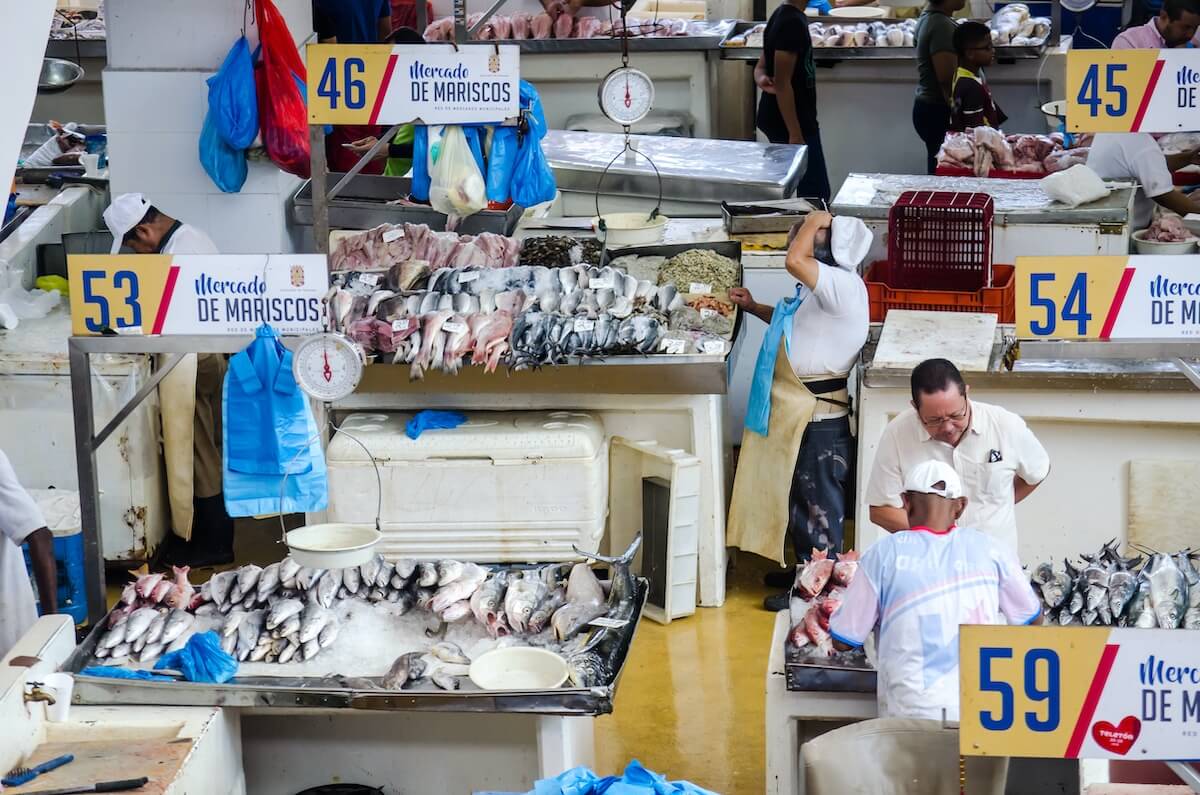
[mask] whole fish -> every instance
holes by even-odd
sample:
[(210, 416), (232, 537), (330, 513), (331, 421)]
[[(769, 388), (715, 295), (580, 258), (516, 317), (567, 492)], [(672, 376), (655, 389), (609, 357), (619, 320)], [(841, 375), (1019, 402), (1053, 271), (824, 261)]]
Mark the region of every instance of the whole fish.
[(123, 589), (120, 604), (125, 605), (135, 605), (139, 597), (136, 580), (127, 584)]
[(263, 570), (262, 568), (254, 564), (249, 564), (242, 567), (238, 570), (238, 584), (243, 595), (255, 593), (258, 580)]
[(796, 577), (796, 587), (803, 598), (813, 598), (820, 594), (832, 575), (835, 564), (833, 560), (828, 558), (828, 552), (813, 548), (811, 560), (801, 566)]
[(452, 691), (458, 690), (460, 686), (460, 678), (448, 672), (442, 667), (438, 667), (430, 674), (430, 678), (436, 686), (443, 690)]
[(1046, 605), (1049, 609), (1057, 609), (1063, 606), (1071, 596), (1071, 582), (1066, 572), (1056, 571), (1051, 568), (1050, 577), (1040, 585), (1041, 594)]
[(379, 572), (378, 570), (375, 583), (377, 587), (386, 589), (390, 586), (390, 582), (394, 572), (394, 565), (386, 560), (380, 564)]
[(321, 648), (317, 639), (313, 638), (307, 642), (303, 643), (301, 647), (301, 653), (304, 661), (308, 661), (314, 659), (320, 651)]
[(277, 589), (280, 583), (279, 573), (281, 568), (281, 563), (277, 562), (269, 565), (260, 573), (256, 587), (257, 602), (265, 603), (268, 599)]
[(497, 611), (486, 623), (485, 628), (491, 637), (496, 638), (503, 638), (512, 635), (512, 630), (503, 611)]
[(296, 576), (300, 571), (302, 567), (293, 559), (289, 555), (280, 562), (279, 577), (281, 586), (286, 589), (294, 589)]
[(262, 610), (255, 610), (248, 613), (239, 625), (236, 646), (236, 656), (239, 661), (245, 661), (258, 644), (262, 634), (266, 611)]
[(310, 590), (315, 587), (325, 573), (325, 569), (315, 569), (304, 566), (296, 576), (296, 585), (301, 590)]
[(532, 633), (540, 633), (544, 630), (552, 615), (567, 602), (566, 588), (561, 586), (555, 588), (535, 607), (528, 620), (528, 630)]
[(476, 590), (487, 578), (488, 570), (473, 563), (465, 564), (459, 564), (457, 568), (457, 576), (440, 588), (431, 603), (431, 609), (435, 612), (441, 613), (451, 605), (460, 601), (469, 600)]
[(331, 570), (324, 573), (309, 592), (309, 599), (327, 609), (331, 607), (341, 584), (342, 578), (339, 572)]
[[(585, 557), (608, 564), (611, 569), (611, 583), (607, 600), (605, 614), (608, 619), (627, 623), (632, 619), (636, 598), (636, 588), (631, 569), (632, 563), (637, 551), (641, 544), (642, 536), (639, 532), (624, 553), (618, 557), (609, 557), (586, 552), (575, 546), (575, 551)], [(614, 658), (619, 645), (619, 626), (602, 627), (589, 641), (588, 647), (598, 646), (606, 659)]]
[(236, 636), (240, 622), (245, 618), (246, 612), (241, 610), (235, 610), (227, 614), (222, 626), (220, 633), (222, 637)]
[(100, 641), (99, 644), (104, 649), (112, 649), (125, 642), (128, 621), (127, 620), (110, 629)]
[(129, 657), (133, 647), (127, 642), (123, 642), (110, 649), (108, 656), (110, 660), (123, 660)]
[(367, 600), (373, 603), (377, 603), (385, 601), (387, 597), (386, 590), (376, 587), (370, 590), (367, 595)]
[(357, 593), (362, 582), (359, 567), (349, 567), (342, 570), (342, 582), (346, 590), (349, 594), (353, 594)]
[(1069, 605), (1067, 609), (1073, 614), (1078, 615), (1082, 613), (1084, 608), (1085, 600), (1084, 594), (1078, 590), (1072, 590)]
[[(160, 612), (153, 620), (140, 639), (146, 644), (156, 643), (162, 640), (169, 612)], [(168, 640), (162, 642), (170, 642)]]
[(153, 621), (159, 614), (154, 608), (148, 607), (143, 607), (132, 612), (125, 624), (125, 640), (131, 644), (139, 638), (147, 629)]
[(318, 604), (311, 603), (304, 608), (301, 615), (300, 626), (298, 633), (299, 642), (303, 644), (316, 638), (327, 623), (333, 619), (332, 612)]
[(383, 557), (377, 554), (365, 563), (360, 566), (360, 577), (363, 583), (368, 586), (374, 586), (378, 575), (379, 569), (384, 561)]
[(417, 567), (418, 586), (425, 588), (430, 588), (434, 587), (438, 584), (440, 577), (436, 566), (434, 563), (426, 561), (420, 561)]
[(278, 638), (288, 638), (298, 635), (301, 623), (300, 615), (293, 615), (287, 619), (272, 632)]
[(550, 622), (557, 640), (561, 642), (570, 639), (586, 624), (608, 611), (603, 590), (593, 571), (586, 563), (579, 563), (574, 566), (568, 579), (567, 594), (567, 603), (553, 614)]
[(160, 639), (165, 644), (169, 644), (181, 636), (193, 626), (195, 620), (193, 615), (182, 609), (173, 609), (167, 614)]
[(280, 664), (284, 664), (290, 661), (296, 654), (299, 650), (299, 645), (293, 643), (289, 643), (279, 652), (278, 661)]
[(138, 650), (138, 662), (147, 663), (157, 660), (162, 654), (165, 649), (165, 644), (158, 642), (153, 643), (148, 643)]
[(450, 605), (440, 613), (441, 620), (447, 623), (451, 623), (465, 618), (471, 614), (470, 606), (468, 600), (464, 599)]
[(1123, 617), (1137, 587), (1137, 579), (1134, 573), (1121, 567), (1110, 575), (1108, 592), (1109, 600), (1109, 608), (1112, 618), (1117, 619)]
[(438, 575), (437, 586), (443, 587), (459, 579), (463, 572), (464, 566), (463, 562), (452, 560), (443, 560), (436, 563), (436, 568)]
[(567, 658), (569, 679), (574, 686), (580, 688), (588, 688), (602, 686), (612, 680), (612, 673), (602, 656), (594, 650), (575, 654)]
[(136, 582), (136, 590), (138, 595), (145, 599), (150, 599), (154, 590), (162, 581), (165, 575), (161, 573), (140, 576)]
[(339, 622), (334, 618), (326, 623), (317, 636), (318, 643), (322, 649), (332, 646), (338, 635), (340, 628)]
[(270, 630), (274, 630), (291, 617), (299, 615), (304, 610), (304, 604), (299, 599), (284, 599), (277, 602), (272, 606), (266, 620), (266, 629)]
[(395, 562), (395, 575), (406, 581), (412, 580), (417, 568), (417, 562), (410, 559), (401, 559)]
[(174, 589), (174, 584), (171, 580), (164, 579), (158, 583), (151, 593), (149, 601), (157, 604), (165, 601)]
[(399, 655), (383, 678), (381, 683), (384, 688), (390, 690), (400, 690), (407, 684), (421, 678), (424, 674), (426, 666), (421, 652), (411, 652)]
[(390, 582), (390, 587), (398, 591), (405, 589), (408, 585), (408, 581), (397, 574), (393, 573)]
[(213, 602), (219, 605), (226, 605), (230, 600), (230, 593), (233, 586), (237, 581), (238, 575), (236, 570), (215, 573), (209, 580), (210, 590)]
[(1178, 628), (1187, 609), (1187, 583), (1185, 575), (1170, 555), (1156, 554), (1150, 559), (1148, 577), (1150, 584), (1150, 602), (1159, 627), (1167, 629)]
[(811, 640), (816, 653), (809, 652), (810, 656), (819, 656), (828, 657), (833, 655), (832, 638), (828, 631), (827, 623), (823, 625), (821, 620), (822, 616), (818, 607), (814, 606), (809, 611), (804, 620), (805, 629)]
[(447, 663), (463, 665), (469, 665), (471, 661), (457, 644), (447, 641), (442, 641), (430, 647), (429, 653), (439, 660)]
[(1157, 628), (1157, 620), (1151, 600), (1151, 585), (1146, 571), (1144, 568), (1137, 578), (1137, 586), (1128, 608), (1127, 615), (1127, 625), (1139, 628)]
[(859, 553), (853, 550), (839, 554), (837, 560), (834, 565), (831, 576), (834, 582), (839, 585), (845, 586), (849, 585), (858, 568), (859, 562)]
[(528, 622), (537, 604), (544, 600), (549, 590), (545, 582), (535, 575), (531, 577), (525, 577), (510, 582), (505, 598), (505, 612), (509, 624), (515, 632), (523, 633), (528, 630)]

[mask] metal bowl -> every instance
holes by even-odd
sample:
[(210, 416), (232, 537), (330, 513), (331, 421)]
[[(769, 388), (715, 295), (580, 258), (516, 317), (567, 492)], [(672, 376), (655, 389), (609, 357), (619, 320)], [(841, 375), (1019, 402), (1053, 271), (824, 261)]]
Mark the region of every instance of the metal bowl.
[(61, 92), (68, 89), (84, 76), (84, 69), (76, 63), (65, 60), (45, 57), (39, 78), (38, 89), (39, 94), (52, 94)]

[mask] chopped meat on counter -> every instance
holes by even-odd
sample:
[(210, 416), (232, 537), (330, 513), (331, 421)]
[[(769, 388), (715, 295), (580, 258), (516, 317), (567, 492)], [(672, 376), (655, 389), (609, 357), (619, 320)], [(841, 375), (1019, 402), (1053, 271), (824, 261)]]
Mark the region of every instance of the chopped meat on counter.
[(1043, 165), (1048, 174), (1066, 170), (1076, 165), (1086, 164), (1091, 148), (1084, 147), (1067, 150), (1058, 150), (1053, 152), (1043, 160)]

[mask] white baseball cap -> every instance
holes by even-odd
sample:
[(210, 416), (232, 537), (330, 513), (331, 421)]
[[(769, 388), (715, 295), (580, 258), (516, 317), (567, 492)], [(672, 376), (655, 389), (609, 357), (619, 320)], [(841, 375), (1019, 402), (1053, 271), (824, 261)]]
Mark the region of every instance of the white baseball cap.
[(853, 271), (858, 268), (869, 252), (873, 239), (873, 234), (860, 218), (849, 216), (835, 216), (832, 220), (830, 245), (835, 262), (845, 269)]
[(927, 460), (914, 467), (906, 474), (903, 485), (904, 491), (909, 492), (937, 495), (947, 499), (956, 499), (962, 496), (962, 486), (960, 477), (950, 465), (938, 460)]
[(125, 235), (141, 222), (151, 206), (142, 193), (127, 193), (117, 196), (103, 213), (103, 219), (114, 237), (110, 254), (119, 254)]

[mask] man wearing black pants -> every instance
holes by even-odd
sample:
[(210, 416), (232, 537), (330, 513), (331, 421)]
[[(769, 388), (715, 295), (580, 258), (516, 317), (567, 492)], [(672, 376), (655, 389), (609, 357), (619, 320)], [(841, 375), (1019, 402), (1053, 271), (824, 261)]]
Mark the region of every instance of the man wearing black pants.
[(950, 125), (953, 82), (958, 63), (954, 40), (956, 25), (951, 15), (965, 7), (965, 0), (930, 0), (917, 25), (916, 42), (919, 83), (914, 103), (912, 118), (915, 130), (925, 144), (927, 173), (933, 174), (936, 167), (936, 157)]

